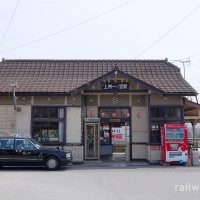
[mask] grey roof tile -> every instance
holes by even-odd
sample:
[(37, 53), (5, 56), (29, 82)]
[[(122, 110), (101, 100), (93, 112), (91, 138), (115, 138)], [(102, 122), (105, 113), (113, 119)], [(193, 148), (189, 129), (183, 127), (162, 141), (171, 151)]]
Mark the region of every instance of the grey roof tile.
[(68, 93), (73, 90), (104, 75), (113, 70), (117, 69), (154, 87), (161, 90), (166, 93), (186, 93), (195, 94), (196, 92), (189, 83), (184, 80), (180, 72), (179, 68), (170, 63), (165, 60), (3, 60), (0, 64), (0, 93), (5, 92), (11, 92), (10, 83), (17, 81), (18, 87), (16, 92), (61, 92)]

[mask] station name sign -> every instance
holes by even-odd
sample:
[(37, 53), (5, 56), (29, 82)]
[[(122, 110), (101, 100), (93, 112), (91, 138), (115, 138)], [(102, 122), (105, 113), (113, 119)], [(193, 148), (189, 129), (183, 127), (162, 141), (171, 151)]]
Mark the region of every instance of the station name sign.
[(127, 83), (104, 83), (102, 86), (102, 90), (107, 91), (117, 91), (128, 90), (129, 88), (129, 84)]

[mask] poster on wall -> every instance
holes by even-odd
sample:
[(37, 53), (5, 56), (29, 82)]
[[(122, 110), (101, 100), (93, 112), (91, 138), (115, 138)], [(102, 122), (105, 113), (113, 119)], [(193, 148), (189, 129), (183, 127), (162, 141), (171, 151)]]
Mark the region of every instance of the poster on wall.
[(112, 127), (111, 131), (112, 133), (112, 144), (121, 143), (125, 142), (125, 126), (122, 126), (118, 127)]

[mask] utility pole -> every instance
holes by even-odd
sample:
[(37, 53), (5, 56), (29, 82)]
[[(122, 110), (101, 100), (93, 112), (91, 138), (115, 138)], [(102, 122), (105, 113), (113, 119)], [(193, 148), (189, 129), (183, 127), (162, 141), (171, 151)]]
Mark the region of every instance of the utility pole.
[(179, 59), (181, 60), (172, 60), (172, 61), (181, 63), (183, 65), (184, 75), (184, 80), (185, 78), (185, 65), (186, 63), (190, 64), (191, 60), (190, 62), (190, 59), (184, 60)]

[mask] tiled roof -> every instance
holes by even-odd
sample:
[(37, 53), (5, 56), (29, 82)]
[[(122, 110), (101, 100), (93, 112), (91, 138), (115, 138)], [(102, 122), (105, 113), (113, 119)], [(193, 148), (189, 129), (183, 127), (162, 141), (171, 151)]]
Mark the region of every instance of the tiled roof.
[(11, 92), (10, 84), (16, 82), (18, 86), (16, 92), (39, 93), (68, 93), (73, 90), (79, 88), (83, 85), (105, 75), (112, 70), (117, 69), (122, 72), (151, 86), (162, 91), (163, 93), (174, 94), (185, 94), (192, 95), (197, 93), (183, 78), (180, 72), (180, 69), (166, 60), (7, 60), (3, 59), (0, 63), (0, 93)]

